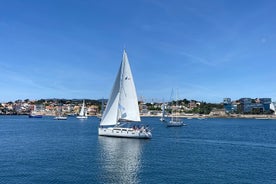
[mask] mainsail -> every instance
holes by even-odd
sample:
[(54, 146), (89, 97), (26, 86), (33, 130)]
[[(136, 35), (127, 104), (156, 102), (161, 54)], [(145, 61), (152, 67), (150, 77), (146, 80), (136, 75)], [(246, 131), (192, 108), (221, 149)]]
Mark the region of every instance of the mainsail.
[(131, 70), (126, 53), (124, 49), (122, 61), (120, 67), (114, 84), (112, 90), (112, 92), (108, 101), (105, 112), (104, 113), (100, 124), (101, 126), (106, 125), (114, 125), (118, 124), (118, 121), (140, 121), (140, 117), (137, 96), (135, 87)]
[(85, 116), (85, 103), (83, 99), (83, 102), (81, 110), (79, 114), (81, 116)]

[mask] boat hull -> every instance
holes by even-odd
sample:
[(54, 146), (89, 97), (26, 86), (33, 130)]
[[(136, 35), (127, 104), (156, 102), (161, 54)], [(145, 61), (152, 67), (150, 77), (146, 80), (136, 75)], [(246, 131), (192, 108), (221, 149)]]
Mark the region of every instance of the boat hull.
[(80, 119), (87, 119), (89, 117), (85, 116), (78, 116), (75, 118)]
[(29, 118), (42, 118), (42, 115), (29, 115)]
[(53, 119), (58, 120), (67, 120), (67, 117), (63, 117), (59, 116), (61, 117), (56, 117)]
[(110, 127), (107, 128), (99, 127), (98, 132), (100, 136), (117, 137), (129, 138), (144, 139), (151, 139), (152, 137), (152, 136), (151, 132), (147, 129), (134, 129), (132, 128)]
[(187, 125), (185, 124), (181, 121), (170, 121), (167, 123), (167, 127), (179, 127)]

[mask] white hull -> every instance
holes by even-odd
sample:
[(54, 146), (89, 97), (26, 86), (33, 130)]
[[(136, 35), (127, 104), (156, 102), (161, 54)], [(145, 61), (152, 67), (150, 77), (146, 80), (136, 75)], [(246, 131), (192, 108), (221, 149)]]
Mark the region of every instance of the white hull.
[(132, 138), (143, 139), (148, 139), (152, 138), (152, 136), (151, 132), (147, 129), (143, 128), (137, 129), (130, 128), (114, 127), (105, 128), (99, 127), (98, 132), (99, 135), (101, 136), (118, 137)]
[(182, 122), (184, 121), (170, 121), (167, 123), (167, 127), (179, 127), (187, 125)]
[(87, 119), (89, 117), (85, 116), (78, 116), (75, 118), (82, 119)]
[(62, 116), (58, 116), (53, 119), (57, 120), (67, 120), (67, 117)]

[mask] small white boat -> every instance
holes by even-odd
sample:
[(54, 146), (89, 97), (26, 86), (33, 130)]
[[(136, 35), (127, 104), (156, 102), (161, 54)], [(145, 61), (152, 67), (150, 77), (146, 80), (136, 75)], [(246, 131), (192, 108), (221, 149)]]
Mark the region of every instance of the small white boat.
[(203, 117), (200, 117), (196, 119), (200, 120), (205, 120), (205, 118)]
[(67, 116), (64, 115), (64, 113), (62, 113), (62, 107), (61, 103), (58, 107), (57, 117), (56, 115), (54, 118), (54, 120), (67, 120)]
[(267, 117), (257, 117), (254, 119), (261, 120), (269, 120), (269, 118)]
[(167, 122), (167, 127), (177, 127), (186, 126), (186, 125), (182, 120), (178, 119), (173, 119), (175, 120), (169, 120), (171, 121)]
[(133, 122), (141, 122), (136, 91), (132, 74), (127, 55), (124, 49), (123, 57), (117, 76), (109, 99), (105, 110), (100, 123), (100, 127), (98, 129), (98, 134), (101, 136), (118, 137), (131, 138), (144, 139), (148, 139), (152, 138), (151, 130), (147, 127), (142, 126), (140, 127), (132, 126), (134, 127), (123, 127), (125, 124)]
[(81, 119), (87, 119), (88, 118), (86, 109), (85, 108), (85, 102), (83, 99), (83, 103), (79, 114), (76, 118)]
[(53, 120), (67, 120), (67, 116), (57, 116), (53, 118), (55, 119)]
[(29, 115), (29, 118), (42, 118), (42, 115), (41, 114), (37, 114), (33, 112), (32, 111)]
[(35, 109), (31, 111), (29, 115), (29, 118), (42, 118), (42, 116), (41, 112), (38, 112), (35, 104), (34, 108)]

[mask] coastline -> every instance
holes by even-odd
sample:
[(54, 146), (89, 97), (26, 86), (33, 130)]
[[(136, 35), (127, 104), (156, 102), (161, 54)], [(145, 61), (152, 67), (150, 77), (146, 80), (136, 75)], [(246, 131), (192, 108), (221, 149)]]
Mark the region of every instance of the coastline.
[[(239, 114), (221, 115), (208, 115), (192, 114), (186, 115), (180, 114), (182, 115), (176, 115), (176, 117), (190, 119), (199, 119), (216, 118), (227, 118), (240, 119), (238, 118), (245, 119), (276, 119), (276, 115), (272, 114), (268, 115), (259, 115), (245, 114)], [(141, 117), (162, 117), (159, 115), (141, 115)], [(167, 116), (164, 118), (169, 118), (172, 116)]]
[[(192, 114), (180, 114), (175, 116), (179, 118), (192, 119), (204, 119), (219, 118), (232, 119), (230, 118), (237, 119), (272, 119), (276, 119), (276, 115), (274, 114), (266, 115), (262, 115), (242, 114), (238, 114), (220, 115), (210, 115)], [(0, 114), (0, 116), (27, 116), (30, 114)], [(162, 116), (158, 115), (154, 115), (142, 114), (139, 116), (144, 117), (154, 117), (159, 118)], [(54, 117), (56, 115), (50, 114), (41, 114), (44, 116)], [(87, 115), (90, 117), (98, 117), (98, 115)], [(165, 118), (171, 118), (171, 116), (165, 116)]]

